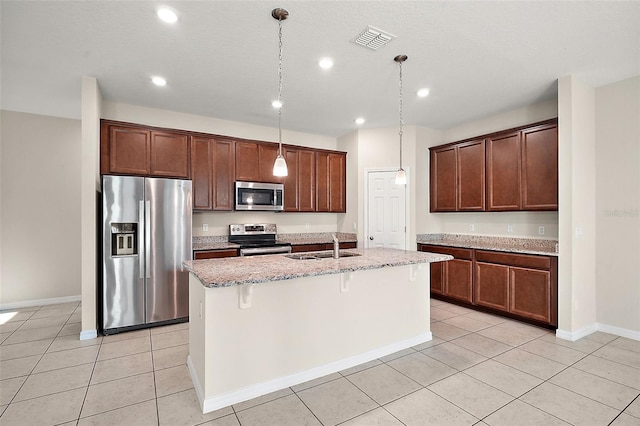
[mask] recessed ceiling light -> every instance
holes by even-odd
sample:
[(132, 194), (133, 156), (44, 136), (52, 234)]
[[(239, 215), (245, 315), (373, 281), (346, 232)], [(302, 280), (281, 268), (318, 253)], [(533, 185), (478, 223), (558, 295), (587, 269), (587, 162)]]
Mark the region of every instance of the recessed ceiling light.
[(162, 87), (162, 86), (166, 86), (167, 82), (166, 81), (163, 77), (157, 76), (153, 76), (152, 78), (152, 82), (156, 85)]
[(319, 62), (319, 66), (323, 69), (330, 69), (334, 64), (332, 59), (330, 58), (322, 58)]
[(429, 95), (430, 91), (430, 89), (426, 88), (422, 88), (417, 91), (417, 96), (421, 97), (425, 97)]
[(355, 119), (355, 123), (359, 125), (363, 124), (365, 121), (365, 119), (361, 117)]
[(275, 108), (280, 108), (284, 105), (283, 104), (281, 101), (275, 100), (273, 101), (272, 102), (272, 106)]
[(157, 13), (158, 17), (163, 21), (167, 23), (175, 23), (178, 19), (177, 15), (174, 10), (171, 9), (166, 7), (163, 7), (159, 9), (158, 8)]

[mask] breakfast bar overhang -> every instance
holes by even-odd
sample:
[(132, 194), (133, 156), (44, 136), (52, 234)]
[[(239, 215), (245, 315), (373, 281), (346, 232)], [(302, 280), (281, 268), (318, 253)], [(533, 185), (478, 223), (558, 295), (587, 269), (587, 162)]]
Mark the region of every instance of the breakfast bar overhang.
[(190, 271), (190, 314), (188, 366), (203, 413), (208, 412), (345, 369), (431, 340), (430, 323), (430, 284), (429, 263), (450, 260), (451, 256), (419, 252), (389, 249), (358, 249), (349, 251), (353, 256), (336, 259), (307, 256), (281, 255), (192, 261), (184, 263)]

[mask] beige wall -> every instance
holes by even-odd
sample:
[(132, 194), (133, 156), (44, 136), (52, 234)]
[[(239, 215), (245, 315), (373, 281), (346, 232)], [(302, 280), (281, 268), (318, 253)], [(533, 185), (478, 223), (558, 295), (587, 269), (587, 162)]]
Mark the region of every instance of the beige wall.
[(101, 281), (98, 265), (102, 262), (98, 248), (100, 241), (97, 230), (98, 224), (102, 222), (100, 215), (101, 193), (100, 160), (99, 148), (100, 138), (100, 112), (102, 100), (97, 81), (94, 77), (82, 76), (82, 138), (80, 151), (81, 157), (81, 169), (79, 178), (81, 186), (81, 254), (82, 298), (82, 329), (80, 339), (89, 339), (97, 337), (97, 283)]
[(640, 76), (595, 89), (596, 157), (596, 272), (597, 321), (601, 325), (636, 331), (640, 339), (640, 274), (637, 269), (640, 264)]
[(81, 292), (80, 257), (81, 253), (80, 206), (80, 154), (81, 124), (79, 120), (58, 118), (1, 110), (1, 191), (2, 195), (1, 236), (2, 263), (0, 283), (0, 306), (18, 306), (26, 301), (34, 302), (54, 298), (79, 298)]
[(595, 267), (596, 263), (595, 242), (595, 106), (594, 89), (571, 75), (558, 80), (559, 130), (559, 235), (560, 252), (558, 271), (558, 301), (559, 305), (558, 336), (575, 339), (596, 330), (595, 295)]

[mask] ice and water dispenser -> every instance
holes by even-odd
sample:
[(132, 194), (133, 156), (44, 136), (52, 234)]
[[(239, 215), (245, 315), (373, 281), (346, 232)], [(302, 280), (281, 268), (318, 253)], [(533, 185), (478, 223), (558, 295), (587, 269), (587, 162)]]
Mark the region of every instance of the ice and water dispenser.
[(111, 223), (111, 252), (112, 256), (137, 255), (138, 253), (137, 229), (138, 223)]

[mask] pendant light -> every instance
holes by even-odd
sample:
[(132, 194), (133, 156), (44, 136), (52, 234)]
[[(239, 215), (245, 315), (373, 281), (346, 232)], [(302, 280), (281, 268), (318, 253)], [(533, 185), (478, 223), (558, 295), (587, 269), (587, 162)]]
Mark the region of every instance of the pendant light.
[(288, 18), (288, 10), (277, 8), (272, 11), (272, 17), (278, 21), (279, 27), (279, 50), (278, 75), (279, 79), (278, 90), (278, 97), (277, 104), (273, 104), (278, 108), (278, 134), (279, 150), (273, 168), (273, 175), (281, 177), (288, 175), (288, 168), (284, 157), (282, 154), (282, 131), (281, 124), (282, 102), (282, 49), (282, 21)]
[(402, 97), (403, 93), (402, 90), (403, 86), (402, 75), (402, 68), (403, 62), (409, 58), (405, 55), (398, 55), (393, 60), (399, 63), (399, 136), (400, 156), (400, 160), (399, 162), (400, 166), (396, 174), (395, 183), (399, 185), (405, 185), (407, 181), (405, 171), (402, 166), (402, 156), (403, 134), (403, 108)]

